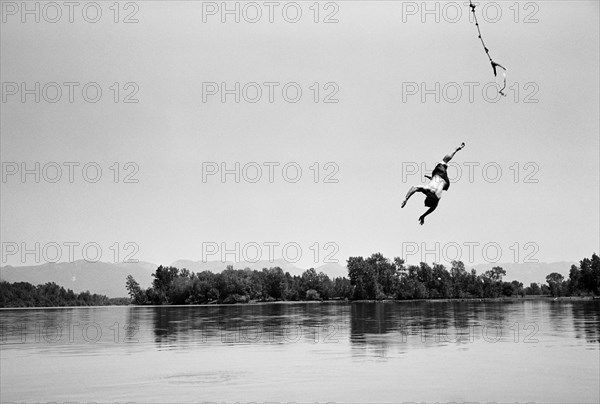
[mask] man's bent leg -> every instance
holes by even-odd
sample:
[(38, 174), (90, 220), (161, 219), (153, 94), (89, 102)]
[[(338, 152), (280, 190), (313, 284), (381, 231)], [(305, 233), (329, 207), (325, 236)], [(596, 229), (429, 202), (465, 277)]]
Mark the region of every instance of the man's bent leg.
[(402, 203), (401, 207), (403, 208), (406, 204), (408, 200), (414, 193), (419, 192), (424, 192), (425, 187), (421, 186), (412, 186), (406, 195), (405, 199)]

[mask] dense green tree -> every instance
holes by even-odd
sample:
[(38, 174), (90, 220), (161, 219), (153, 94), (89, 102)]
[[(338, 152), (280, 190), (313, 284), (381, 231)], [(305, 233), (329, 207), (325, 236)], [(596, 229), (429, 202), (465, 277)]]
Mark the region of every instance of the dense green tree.
[(385, 266), (384, 262), (385, 260), (381, 254), (376, 253), (366, 260), (361, 257), (349, 257), (347, 267), (351, 283), (354, 287), (354, 299), (380, 299), (386, 296), (382, 291), (382, 286), (379, 282), (379, 272), (381, 268)]
[(272, 299), (278, 300), (282, 300), (286, 293), (286, 280), (285, 275), (282, 269), (278, 267), (274, 267), (276, 268), (263, 269), (263, 273), (265, 278), (265, 294)]
[(49, 307), (72, 306), (100, 306), (114, 304), (123, 304), (122, 300), (118, 299), (110, 299), (104, 295), (92, 294), (88, 291), (79, 293), (74, 293), (71, 289), (67, 289), (52, 282), (35, 286), (27, 282), (20, 282), (10, 283), (3, 280), (0, 284), (0, 307)]
[(511, 282), (502, 282), (502, 295), (507, 297), (512, 296), (519, 296), (523, 297), (525, 293), (522, 283), (515, 280)]
[(306, 291), (310, 289), (316, 290), (319, 286), (319, 280), (317, 272), (314, 268), (310, 268), (302, 273), (301, 278), (301, 287)]
[(576, 295), (580, 294), (581, 290), (585, 289), (583, 285), (581, 272), (578, 267), (572, 264), (569, 274), (568, 287), (567, 287), (569, 295)]
[(331, 280), (328, 275), (323, 272), (319, 272), (317, 277), (318, 281), (318, 286), (319, 286), (317, 290), (319, 294), (322, 299), (328, 300), (333, 297), (333, 284)]
[(354, 288), (354, 292), (353, 299), (369, 299), (373, 287), (371, 285), (375, 282), (371, 273), (369, 273), (369, 269), (367, 264), (362, 257), (350, 257), (347, 262), (347, 268), (351, 284)]
[(459, 261), (452, 261), (450, 270), (451, 288), (452, 297), (457, 298), (465, 298), (468, 294), (468, 290), (469, 276), (467, 272), (463, 263)]
[(538, 283), (530, 283), (530, 287), (529, 285), (526, 289), (525, 287), (525, 294), (528, 295), (540, 295), (541, 293), (541, 289)]
[(333, 298), (344, 299), (351, 299), (354, 292), (353, 287), (349, 279), (342, 277), (336, 277), (333, 281), (332, 290), (333, 288), (332, 294)]
[(179, 276), (179, 272), (178, 268), (172, 267), (163, 267), (161, 264), (157, 269), (152, 275), (155, 279), (153, 281), (153, 287), (155, 290), (157, 295), (162, 302), (166, 303), (170, 303), (169, 299), (170, 295), (170, 289), (173, 285), (173, 281)]
[(551, 296), (560, 296), (563, 294), (564, 284), (564, 276), (558, 273), (554, 272), (546, 276), (546, 281), (550, 289)]
[(287, 288), (286, 292), (285, 299), (289, 301), (295, 301), (302, 300), (302, 296), (301, 277), (297, 276), (293, 276), (286, 272), (285, 275)]
[(126, 279), (126, 287), (132, 303), (139, 305), (146, 303), (146, 294), (141, 288), (138, 282), (137, 282), (130, 273)]
[(321, 298), (319, 294), (316, 290), (312, 289), (310, 289), (306, 291), (306, 300), (321, 300)]
[(399, 274), (395, 262), (391, 262), (381, 254), (378, 253), (373, 255), (366, 260), (371, 267), (371, 271), (374, 273), (377, 284), (375, 298), (388, 297), (392, 297), (397, 289), (399, 278)]

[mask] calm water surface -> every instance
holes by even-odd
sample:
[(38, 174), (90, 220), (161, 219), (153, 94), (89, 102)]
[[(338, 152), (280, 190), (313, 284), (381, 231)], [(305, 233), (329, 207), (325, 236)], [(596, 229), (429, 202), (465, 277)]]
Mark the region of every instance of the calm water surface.
[(335, 304), (282, 304), (234, 306), (126, 307), (0, 310), (2, 331), (0, 366), (2, 402), (126, 402), (149, 403), (226, 402), (435, 402), (600, 402), (600, 301), (516, 301), (512, 302), (434, 302)]

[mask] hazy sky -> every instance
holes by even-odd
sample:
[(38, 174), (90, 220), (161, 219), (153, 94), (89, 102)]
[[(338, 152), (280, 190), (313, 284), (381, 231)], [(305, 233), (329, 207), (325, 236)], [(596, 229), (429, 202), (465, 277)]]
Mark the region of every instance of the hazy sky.
[[(422, 258), (421, 251), (440, 245), (440, 254), (477, 263), (494, 260), (499, 245), (502, 262), (578, 260), (599, 250), (599, 2), (591, 1), (488, 2), (486, 20), (478, 7), (483, 35), (493, 57), (508, 68), (508, 96), (495, 103), (493, 86), (485, 97), (481, 88), (495, 80), (464, 2), (437, 3), (439, 14), (422, 15), (421, 2), (365, 1), (321, 2), (316, 24), (313, 2), (297, 2), (303, 14), (297, 24), (285, 21), (282, 1), (273, 10), (274, 23), (269, 22), (269, 7), (258, 1), (263, 18), (252, 24), (256, 9), (240, 1), (240, 23), (233, 22), (234, 15), (202, 15), (222, 3), (141, 1), (121, 6), (117, 24), (111, 2), (99, 2), (102, 14), (98, 23), (87, 22), (82, 15), (83, 1), (69, 22), (68, 7), (62, 6), (62, 19), (52, 24), (56, 11), (40, 3), (40, 23), (31, 15), (21, 15), (20, 2), (4, 2), (1, 28), (2, 134), (1, 234), (4, 252), (11, 246), (62, 245), (62, 261), (68, 259), (66, 242), (99, 243), (103, 261), (114, 261), (112, 246), (118, 241), (121, 261), (126, 254), (125, 241), (139, 246), (133, 258), (167, 265), (177, 259), (201, 260), (203, 244), (246, 247), (246, 254), (255, 257), (254, 243), (261, 245), (262, 259), (267, 259), (271, 241), (276, 259), (287, 242), (302, 248), (301, 266), (319, 266), (328, 252), (343, 265), (348, 257), (380, 251), (391, 258), (418, 246), (409, 261), (436, 261), (435, 253)], [(467, 146), (454, 159), (463, 172), (444, 195), (439, 207), (421, 227), (416, 219), (425, 211), (422, 194), (415, 195), (403, 210), (399, 206), (410, 186), (421, 182), (421, 163), (427, 171), (462, 140)], [(240, 163), (240, 183), (230, 173), (223, 184), (218, 174), (203, 179), (203, 169), (218, 167), (224, 162), (230, 170)], [(240, 103), (234, 102), (235, 95), (207, 95), (213, 84), (224, 82), (229, 90), (240, 82)], [(94, 82), (103, 90), (98, 103), (87, 102), (82, 95), (84, 84)], [(39, 161), (41, 180), (10, 174), (24, 162), (30, 170)], [(35, 90), (21, 103), (20, 83), (33, 90), (38, 81), (40, 102), (35, 103)], [(100, 166), (103, 174), (96, 183), (85, 181), (81, 168), (88, 163), (88, 181)], [(297, 85), (303, 90), (299, 102), (286, 102), (281, 91), (287, 82), (288, 99), (294, 98)], [(1, 264), (22, 265), (21, 254), (4, 256)], [(299, 182), (288, 182), (298, 166), (303, 170)], [(55, 165), (62, 166), (62, 178), (53, 184)], [(67, 162), (75, 163), (73, 183), (69, 182)], [(294, 20), (296, 8), (287, 5), (285, 18)], [(256, 166), (262, 167), (262, 179), (252, 184)], [(123, 103), (124, 97), (133, 92), (139, 103)], [(254, 104), (256, 86), (259, 82), (263, 97)], [(432, 91), (422, 103), (421, 85)], [(113, 182), (116, 161), (120, 172), (119, 183)], [(137, 183), (125, 183), (123, 176), (130, 173)], [(121, 22), (131, 13), (138, 23)], [(93, 19), (95, 10), (88, 6), (86, 18)], [(95, 97), (95, 87), (87, 86), (89, 98)], [(337, 23), (322, 22), (330, 13)], [(338, 183), (324, 183), (327, 173)], [(330, 94), (338, 103), (322, 102)], [(274, 167), (272, 184), (267, 163)], [(69, 103), (69, 88), (73, 88), (74, 100)], [(483, 254), (483, 244), (494, 247)], [(503, 15), (494, 23), (498, 8)], [(315, 260), (316, 242), (321, 255)], [(270, 104), (269, 87), (275, 92)], [(319, 182), (313, 181), (318, 166)]]

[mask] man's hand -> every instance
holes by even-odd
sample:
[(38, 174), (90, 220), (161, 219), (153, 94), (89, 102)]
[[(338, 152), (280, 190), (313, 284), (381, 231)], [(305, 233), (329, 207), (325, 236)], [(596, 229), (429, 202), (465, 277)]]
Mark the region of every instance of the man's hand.
[(458, 150), (460, 150), (464, 148), (465, 147), (465, 143), (463, 141), (461, 144), (457, 149)]
[(419, 217), (419, 222), (422, 226), (424, 223), (424, 219), (425, 215), (423, 215)]

